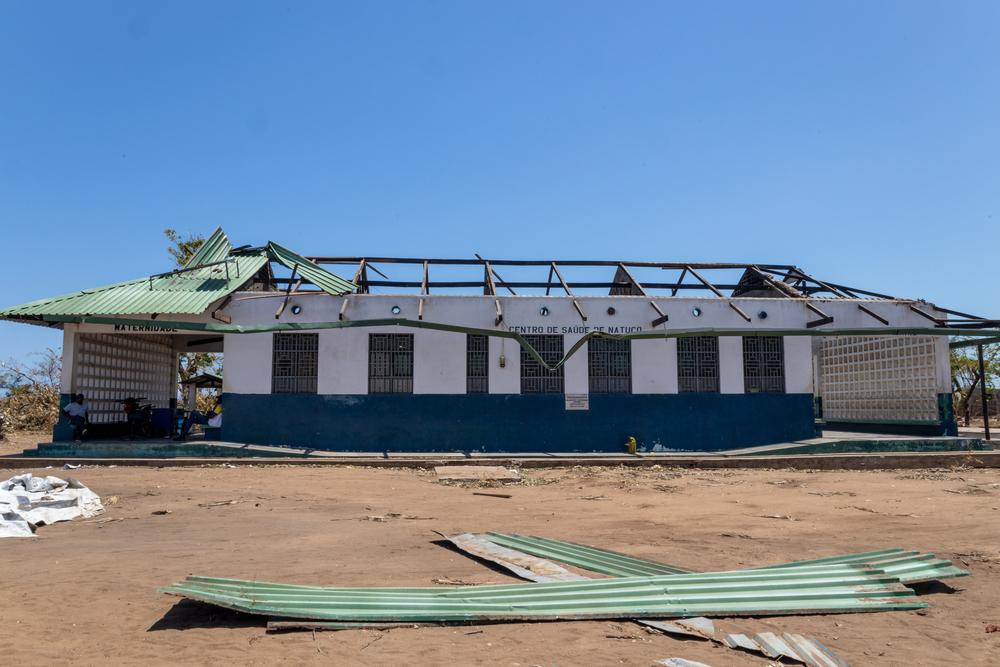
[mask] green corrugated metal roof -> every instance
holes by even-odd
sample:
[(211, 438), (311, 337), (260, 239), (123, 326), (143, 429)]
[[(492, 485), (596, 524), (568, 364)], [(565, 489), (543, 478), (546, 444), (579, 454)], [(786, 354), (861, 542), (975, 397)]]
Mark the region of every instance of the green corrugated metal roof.
[(254, 275), (268, 260), (266, 253), (235, 256), (225, 263), (174, 274), (143, 278), (36, 301), (2, 310), (0, 317), (24, 317), (50, 315), (120, 314), (124, 315), (157, 313), (200, 314), (206, 311), (211, 304), (233, 292)]
[(806, 576), (804, 571), (792, 573), (774, 570), (620, 578), (583, 581), (461, 587), (411, 588), (347, 588), (302, 586), (194, 576), (160, 591), (250, 613), (279, 617), (342, 621), (437, 622), (489, 620), (545, 620), (590, 618), (685, 617), (696, 615), (757, 615), (820, 612), (831, 613), (925, 608), (910, 589), (901, 586), (895, 578), (855, 566), (821, 566), (822, 573)]
[(273, 242), (269, 242), (267, 249), (272, 258), (291, 269), (296, 269), (301, 276), (324, 291), (334, 295), (340, 295), (353, 292), (356, 286), (351, 282), (343, 279), (317, 265), (310, 260), (296, 253)]
[(220, 227), (205, 242), (183, 269), (166, 273), (40, 300), (0, 310), (0, 318), (59, 316), (166, 314), (202, 314), (213, 304), (237, 290), (250, 279), (269, 261), (275, 261), (291, 268), (298, 266), (298, 273), (327, 293), (338, 295), (353, 292), (355, 286), (282, 246), (270, 242), (265, 249), (235, 253), (225, 233)]
[(210, 235), (192, 257), (188, 261), (185, 265), (185, 268), (193, 267), (204, 264), (208, 264), (225, 260), (232, 251), (232, 246), (225, 232), (219, 227)]
[[(676, 566), (629, 556), (612, 551), (542, 537), (488, 533), (483, 536), (496, 544), (536, 556), (550, 558), (556, 561), (591, 571), (618, 577), (645, 576), (692, 572)], [(760, 569), (791, 572), (800, 568), (812, 569), (825, 566), (858, 565), (875, 568), (908, 584), (941, 579), (968, 576), (968, 572), (954, 566), (951, 561), (940, 559), (931, 554), (894, 548), (878, 551), (851, 554), (772, 565)]]

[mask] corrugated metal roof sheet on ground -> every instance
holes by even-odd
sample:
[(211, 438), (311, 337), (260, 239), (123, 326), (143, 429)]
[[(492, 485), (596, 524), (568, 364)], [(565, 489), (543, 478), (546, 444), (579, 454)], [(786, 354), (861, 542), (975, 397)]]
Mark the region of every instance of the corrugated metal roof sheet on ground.
[(911, 590), (899, 585), (894, 578), (870, 574), (852, 566), (828, 567), (823, 576), (788, 580), (786, 573), (758, 571), (591, 580), (587, 581), (444, 588), (324, 588), (193, 576), (161, 591), (250, 613), (286, 618), (344, 621), (443, 622), (455, 621), (593, 619), (711, 615), (734, 616), (824, 612), (829, 613), (914, 609), (924, 607)]
[(494, 533), (490, 532), (483, 535), (489, 540), (503, 546), (524, 551), (534, 555), (553, 559), (563, 563), (591, 571), (616, 576), (649, 576), (688, 573), (692, 571), (671, 565), (629, 556), (604, 549), (541, 537)]
[[(537, 556), (548, 558), (583, 569), (613, 576), (634, 576), (692, 572), (676, 566), (634, 557), (608, 550), (547, 538), (509, 534), (487, 533), (485, 537), (494, 543)], [(878, 568), (899, 578), (901, 582), (909, 584), (941, 579), (968, 576), (968, 572), (954, 566), (950, 561), (938, 558), (932, 554), (895, 548), (883, 550), (851, 554), (765, 566), (758, 569), (773, 569), (790, 570), (802, 567), (818, 567), (856, 563)]]
[(445, 538), (460, 549), (476, 557), (499, 564), (522, 578), (537, 582), (586, 580), (590, 578), (571, 572), (555, 563), (496, 544), (482, 536), (467, 533)]

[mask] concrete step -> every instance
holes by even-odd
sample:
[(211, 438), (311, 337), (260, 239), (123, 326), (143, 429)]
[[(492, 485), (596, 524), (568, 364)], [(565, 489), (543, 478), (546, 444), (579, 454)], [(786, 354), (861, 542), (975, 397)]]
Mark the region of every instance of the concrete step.
[(167, 458), (190, 457), (221, 458), (242, 457), (285, 457), (301, 455), (290, 451), (271, 448), (260, 450), (250, 446), (225, 446), (196, 442), (185, 443), (166, 441), (136, 441), (132, 442), (86, 442), (78, 444), (61, 442), (40, 444), (34, 449), (25, 450), (23, 455), (27, 457), (88, 458)]

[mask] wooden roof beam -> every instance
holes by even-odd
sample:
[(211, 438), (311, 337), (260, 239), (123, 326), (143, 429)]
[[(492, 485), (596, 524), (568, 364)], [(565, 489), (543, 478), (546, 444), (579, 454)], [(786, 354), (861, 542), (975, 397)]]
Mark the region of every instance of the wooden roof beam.
[(672, 289), (671, 296), (676, 296), (680, 286), (683, 282), (685, 277), (686, 277), (688, 270), (686, 266), (682, 271), (678, 280), (677, 283), (678, 286)]
[(279, 319), (286, 307), (289, 301), (291, 292), (298, 289), (302, 282), (302, 278), (299, 278), (298, 282), (293, 283), (296, 277), (298, 271), (299, 265), (295, 264), (292, 271), (288, 287), (281, 304), (278, 309), (275, 315), (275, 319)]
[(705, 286), (718, 296), (725, 299), (725, 295), (691, 266), (686, 266), (685, 269)]
[(943, 319), (937, 318), (930, 314), (910, 304), (909, 309), (915, 313), (933, 322), (938, 326), (946, 326), (946, 323)]
[(889, 325), (889, 321), (866, 307), (862, 304), (857, 304), (859, 309), (863, 312), (885, 325)]
[(806, 324), (807, 328), (813, 328), (834, 322), (834, 318), (823, 311), (811, 303), (806, 302), (806, 308), (820, 317), (819, 319), (808, 321)]
[[(493, 277), (498, 281), (500, 285), (509, 291), (511, 295), (516, 295), (516, 293), (503, 279), (496, 271), (495, 269), (489, 261), (485, 260), (477, 253), (474, 255), (487, 266), (489, 274)], [(495, 289), (496, 285), (494, 284), (493, 288), (495, 294)]]
[[(567, 295), (573, 297), (573, 294), (569, 286), (564, 279), (555, 262), (550, 263), (550, 270), (555, 273), (562, 287)], [(576, 298), (572, 298), (572, 302), (574, 307), (584, 322), (587, 322), (587, 317), (581, 306)]]
[[(649, 297), (648, 293), (642, 284), (638, 282), (625, 265), (624, 263), (618, 263), (618, 269), (624, 276), (634, 287), (641, 295)], [(654, 300), (650, 299), (649, 304), (659, 316), (651, 322), (651, 327), (654, 328), (668, 321), (669, 317)]]

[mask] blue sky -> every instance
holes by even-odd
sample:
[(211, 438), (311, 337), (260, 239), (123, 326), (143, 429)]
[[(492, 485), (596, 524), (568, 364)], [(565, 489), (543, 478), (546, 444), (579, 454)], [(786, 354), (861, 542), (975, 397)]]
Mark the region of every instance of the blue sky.
[[(7, 305), (170, 269), (162, 228), (205, 233), (222, 224), (238, 244), (276, 240), (304, 253), (640, 259), (795, 263), (817, 276), (997, 317), (996, 263), (1000, 229), (1000, 2), (532, 2), (87, 2), (3, 2), (0, 6), (0, 221), (4, 245), (0, 304)], [(60, 343), (56, 332), (0, 322), (0, 360)]]

